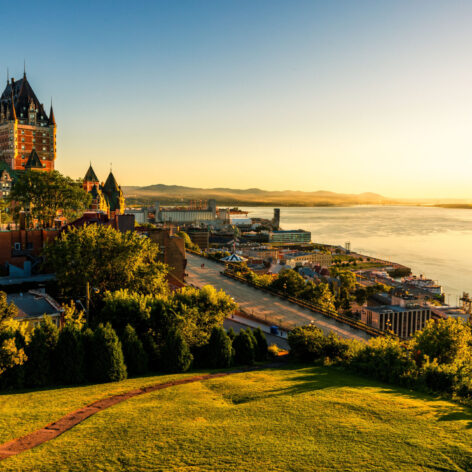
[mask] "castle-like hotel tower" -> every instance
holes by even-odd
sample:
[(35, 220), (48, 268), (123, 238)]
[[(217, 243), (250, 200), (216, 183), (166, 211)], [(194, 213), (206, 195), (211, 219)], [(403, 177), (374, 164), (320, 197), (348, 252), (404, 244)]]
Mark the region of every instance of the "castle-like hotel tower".
[(22, 170), (29, 169), (50, 171), (54, 169), (54, 164), (56, 156), (56, 124), (52, 104), (48, 116), (43, 105), (37, 98), (26, 77), (26, 71), (21, 79), (17, 81), (13, 79), (7, 81), (7, 85), (0, 98), (0, 161), (4, 161), (12, 170)]

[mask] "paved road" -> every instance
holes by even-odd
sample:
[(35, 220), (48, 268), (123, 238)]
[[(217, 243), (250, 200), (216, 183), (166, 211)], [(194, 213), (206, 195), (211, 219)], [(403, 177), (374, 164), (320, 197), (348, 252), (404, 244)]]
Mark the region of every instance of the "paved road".
[[(209, 284), (223, 290), (235, 299), (243, 311), (257, 315), (259, 319), (275, 324), (289, 324), (293, 327), (308, 324), (312, 321), (326, 333), (332, 331), (345, 338), (364, 340), (371, 338), (369, 334), (325, 317), (321, 315), (249, 286), (223, 276), (219, 273), (224, 269), (222, 265), (189, 253), (187, 255), (188, 262), (186, 271), (188, 275), (186, 282), (198, 287)], [(203, 262), (205, 267), (201, 268)]]

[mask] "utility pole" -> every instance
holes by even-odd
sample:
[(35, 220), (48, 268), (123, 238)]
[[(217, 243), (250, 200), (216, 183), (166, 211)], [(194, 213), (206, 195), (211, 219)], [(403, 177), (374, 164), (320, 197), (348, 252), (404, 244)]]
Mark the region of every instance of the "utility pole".
[(86, 318), (87, 324), (89, 321), (90, 303), (90, 284), (88, 280), (86, 283)]

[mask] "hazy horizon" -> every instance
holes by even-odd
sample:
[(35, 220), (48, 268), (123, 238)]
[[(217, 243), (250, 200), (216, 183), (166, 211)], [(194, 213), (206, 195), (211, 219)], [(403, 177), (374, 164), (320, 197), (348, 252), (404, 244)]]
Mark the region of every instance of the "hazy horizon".
[[(6, 21), (1, 33), (12, 46), (4, 51), (1, 66), (5, 76), (20, 78), (25, 58), (28, 78), (40, 101), (47, 105), (52, 95), (57, 123), (57, 169), (76, 178), (84, 175), (91, 160), (100, 180), (105, 180), (111, 166), (121, 186), (163, 184), (210, 188), (255, 188), (314, 192), (320, 190), (349, 194), (372, 192), (391, 198), (470, 200), (472, 102), (472, 68), (470, 62), (472, 4), (455, 1), (346, 2), (282, 1), (195, 2), (184, 0), (180, 2), (157, 1), (80, 3), (60, 2), (22, 2), (40, 30), (19, 35), (15, 22)], [(14, 4), (4, 4), (4, 18), (14, 18), (18, 10)]]

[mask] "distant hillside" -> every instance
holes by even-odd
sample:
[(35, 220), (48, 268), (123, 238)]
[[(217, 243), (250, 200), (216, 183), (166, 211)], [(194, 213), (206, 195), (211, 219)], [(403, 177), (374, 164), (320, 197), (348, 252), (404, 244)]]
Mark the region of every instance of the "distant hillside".
[(143, 187), (133, 186), (122, 187), (127, 200), (130, 204), (148, 203), (154, 201), (158, 201), (165, 204), (187, 202), (193, 200), (202, 200), (215, 199), (218, 204), (236, 205), (301, 206), (327, 206), (369, 204), (388, 204), (395, 203), (395, 201), (374, 193), (348, 194), (343, 194), (327, 191), (306, 192), (289, 190), (283, 191), (269, 191), (256, 188), (246, 189), (215, 188), (205, 189), (174, 185), (157, 184)]

